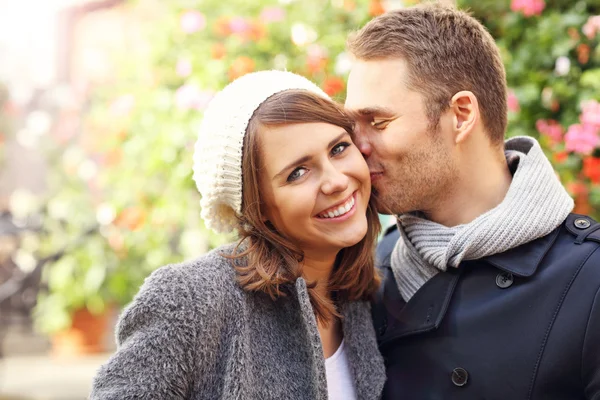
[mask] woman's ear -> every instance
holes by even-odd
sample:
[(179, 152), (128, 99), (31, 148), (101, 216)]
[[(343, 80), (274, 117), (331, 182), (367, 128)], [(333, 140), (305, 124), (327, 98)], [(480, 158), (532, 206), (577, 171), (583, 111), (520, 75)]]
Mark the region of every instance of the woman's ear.
[(450, 107), (453, 114), (453, 126), (455, 143), (461, 143), (469, 137), (479, 119), (480, 113), (477, 98), (471, 91), (461, 91), (452, 96)]

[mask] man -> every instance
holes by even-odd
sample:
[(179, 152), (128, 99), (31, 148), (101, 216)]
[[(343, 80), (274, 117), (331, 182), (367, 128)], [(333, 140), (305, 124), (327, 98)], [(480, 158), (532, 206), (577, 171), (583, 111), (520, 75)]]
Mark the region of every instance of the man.
[(535, 139), (522, 137), (503, 142), (507, 123), (505, 72), (495, 42), (481, 24), (467, 14), (451, 8), (430, 5), (393, 11), (376, 18), (349, 39), (348, 46), (356, 61), (349, 76), (346, 106), (358, 116), (356, 143), (369, 164), (376, 201), (381, 212), (398, 215), (398, 231), (387, 234), (377, 251), (386, 283), (373, 309), (380, 349), (386, 361), (387, 377), (384, 399), (465, 399), (532, 400), (600, 399), (600, 225), (588, 217), (571, 214), (573, 204)]

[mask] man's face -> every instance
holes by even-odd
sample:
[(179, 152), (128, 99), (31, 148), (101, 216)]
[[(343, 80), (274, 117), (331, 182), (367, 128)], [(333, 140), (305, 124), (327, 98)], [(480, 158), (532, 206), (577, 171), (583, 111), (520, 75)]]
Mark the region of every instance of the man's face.
[(346, 107), (357, 116), (358, 120), (354, 141), (367, 161), (369, 167), (372, 184), (379, 212), (384, 213), (399, 214), (414, 211), (428, 211), (436, 208), (451, 193), (458, 175), (456, 164), (453, 158), (454, 140), (452, 132), (452, 117), (449, 111), (442, 115), (438, 128), (434, 131), (427, 116), (424, 96), (407, 88), (408, 71), (405, 62), (401, 59), (387, 59), (372, 61), (357, 61), (351, 71), (348, 82)]

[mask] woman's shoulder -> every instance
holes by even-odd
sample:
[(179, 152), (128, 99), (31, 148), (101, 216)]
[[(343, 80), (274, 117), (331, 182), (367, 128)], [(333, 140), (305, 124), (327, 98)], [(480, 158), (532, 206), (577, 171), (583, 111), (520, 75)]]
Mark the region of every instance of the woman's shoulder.
[(179, 263), (166, 265), (154, 271), (145, 281), (140, 291), (153, 297), (160, 297), (164, 302), (172, 300), (179, 303), (185, 299), (192, 302), (196, 305), (201, 305), (207, 302), (223, 304), (223, 300), (228, 299), (232, 301), (232, 297), (239, 297), (243, 290), (239, 285), (236, 278), (236, 273), (231, 259), (226, 257), (234, 252), (235, 244), (228, 244), (212, 250), (199, 257)]
[(180, 263), (167, 265), (160, 268), (153, 273), (161, 273), (160, 270), (168, 271), (169, 274), (176, 274), (186, 278), (191, 279), (195, 282), (202, 282), (221, 277), (226, 279), (229, 278), (235, 278), (235, 271), (232, 263), (232, 259), (227, 257), (234, 254), (235, 244), (227, 244), (214, 249), (196, 258), (184, 261)]

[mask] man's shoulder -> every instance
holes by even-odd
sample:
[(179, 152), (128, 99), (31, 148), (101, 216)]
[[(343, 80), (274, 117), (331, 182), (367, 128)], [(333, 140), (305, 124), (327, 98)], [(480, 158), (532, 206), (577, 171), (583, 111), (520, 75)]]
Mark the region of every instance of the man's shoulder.
[(377, 246), (376, 253), (376, 263), (378, 267), (384, 267), (387, 263), (389, 266), (389, 258), (400, 236), (400, 233), (398, 229), (396, 224), (393, 224), (384, 231), (384, 234)]
[(574, 244), (581, 244), (587, 241), (600, 245), (600, 223), (595, 220), (591, 217), (586, 215), (571, 213), (564, 222), (565, 229), (574, 237)]
[[(555, 256), (558, 254), (564, 260), (565, 264), (569, 264), (570, 259), (575, 264), (589, 265), (591, 262), (600, 277), (600, 265), (597, 261), (600, 257), (600, 223), (590, 216), (581, 214), (571, 213), (559, 228), (562, 234), (558, 235), (556, 240), (552, 244)], [(577, 268), (577, 265), (572, 266)], [(582, 256), (582, 258), (576, 255)]]
[[(556, 241), (552, 241), (551, 247), (567, 244), (573, 244), (580, 245), (587, 242), (600, 246), (600, 223), (590, 216), (581, 214), (571, 213), (558, 228), (547, 236), (554, 236), (557, 231), (564, 229), (564, 234), (556, 236)], [(391, 254), (396, 244), (400, 237), (400, 232), (395, 224), (386, 229), (383, 236), (377, 246), (376, 253), (377, 267), (389, 267)], [(518, 254), (521, 246), (510, 251), (513, 255)], [(568, 246), (573, 251), (580, 251), (579, 247)], [(527, 248), (531, 246), (525, 246), (522, 248)]]
[[(568, 233), (568, 237), (562, 239), (565, 241), (571, 241), (570, 247), (565, 247), (565, 251), (569, 252), (564, 260), (582, 260), (576, 265), (571, 266), (582, 272), (577, 275), (582, 279), (589, 280), (588, 284), (594, 284), (600, 292), (600, 222), (595, 221), (592, 217), (580, 214), (570, 214), (564, 224), (565, 229)], [(574, 253), (579, 253), (579, 257)]]

